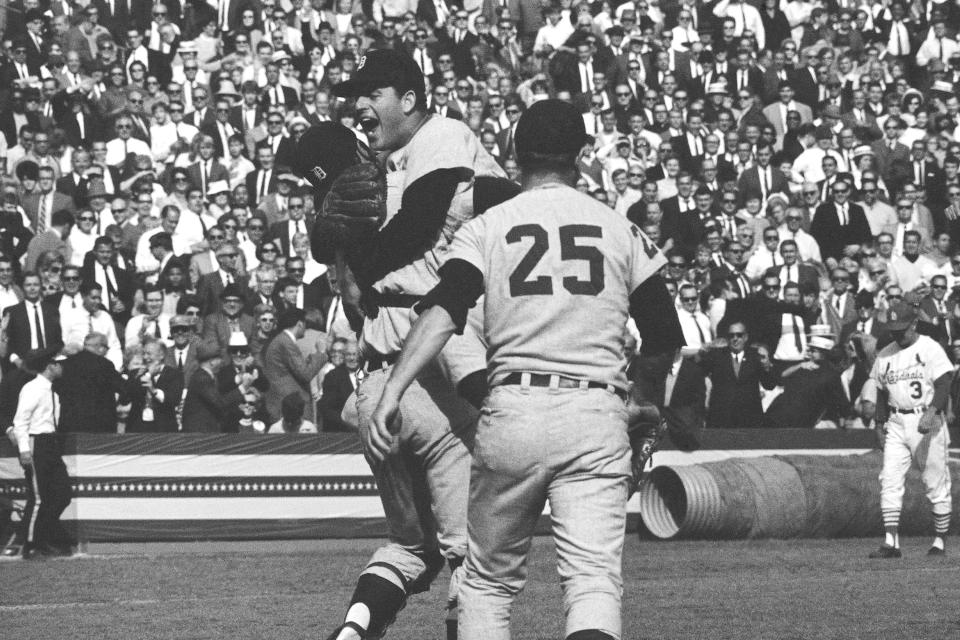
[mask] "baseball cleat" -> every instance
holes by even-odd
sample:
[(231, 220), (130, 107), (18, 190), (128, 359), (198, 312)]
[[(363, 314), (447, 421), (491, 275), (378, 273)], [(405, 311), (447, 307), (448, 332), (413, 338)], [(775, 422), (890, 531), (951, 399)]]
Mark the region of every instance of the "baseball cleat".
[(347, 623), (342, 625), (336, 629), (328, 636), (326, 640), (338, 640), (338, 639), (343, 631), (348, 629), (353, 632), (346, 637), (352, 640), (357, 637), (360, 640), (366, 640), (367, 637), (358, 625), (351, 623)]
[(877, 550), (870, 553), (868, 557), (872, 559), (880, 559), (901, 558), (902, 554), (899, 548), (893, 547), (885, 544), (880, 546)]
[(933, 546), (927, 551), (927, 556), (946, 556), (946, 551), (942, 548)]

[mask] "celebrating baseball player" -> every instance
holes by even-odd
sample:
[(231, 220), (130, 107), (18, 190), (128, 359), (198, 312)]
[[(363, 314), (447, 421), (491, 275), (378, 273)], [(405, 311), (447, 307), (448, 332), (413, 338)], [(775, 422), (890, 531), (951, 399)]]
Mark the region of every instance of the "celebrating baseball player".
[(666, 259), (639, 229), (607, 207), (576, 191), (576, 157), (586, 137), (582, 118), (573, 106), (553, 99), (535, 103), (520, 120), (514, 137), (522, 176), (522, 194), (465, 223), (454, 238), (436, 285), (416, 308), (424, 312), (410, 332), (399, 359), (380, 394), (380, 402), (364, 435), (367, 452), (376, 460), (386, 460), (402, 440), (408, 417), (407, 400), (421, 372), (429, 369), (449, 338), (464, 329), (469, 311), (483, 295), (483, 330), (488, 346), (488, 378), (490, 387), (476, 432), (468, 511), (468, 553), (459, 593), (459, 637), (463, 640), (498, 640), (510, 638), (510, 606), (525, 584), (527, 555), (536, 522), (549, 499), (564, 597), (567, 640), (597, 640), (621, 637), (621, 560), (631, 466), (623, 331), (629, 315), (638, 323), (647, 352), (675, 351), (684, 340), (663, 281), (655, 275)]
[[(331, 248), (345, 262), (363, 298), (364, 319), (361, 344), (369, 371), (356, 393), (361, 437), (369, 428), (369, 420), (413, 320), (411, 307), (438, 282), (437, 269), (458, 227), (473, 216), (477, 202), (500, 202), (518, 193), (494, 160), (462, 122), (428, 115), (423, 74), (411, 57), (391, 50), (368, 51), (350, 80), (336, 86), (337, 95), (356, 97), (358, 117), (373, 150), (385, 156), (385, 171), (370, 162), (330, 170), (322, 166), (304, 167), (302, 173), (312, 175), (315, 188), (343, 170), (329, 188), (313, 240), (317, 259), (329, 260)], [(396, 444), (387, 455), (367, 456), (378, 485), (388, 525), (390, 543), (376, 552), (360, 575), (343, 624), (329, 637), (333, 640), (381, 637), (411, 595), (426, 590), (446, 561), (452, 569), (450, 612), (456, 613), (456, 581), (466, 550), (466, 511), (470, 458), (466, 443), (471, 440), (478, 412), (464, 397), (478, 406), (486, 393), (485, 348), (476, 334), (467, 334), (452, 343), (419, 374), (402, 404), (403, 421)], [(378, 200), (381, 188), (386, 194), (385, 206)]]
[(944, 539), (948, 531), (952, 508), (948, 452), (949, 436), (944, 417), (949, 395), (952, 367), (945, 352), (933, 339), (917, 333), (918, 316), (915, 307), (904, 303), (895, 303), (888, 312), (888, 327), (894, 340), (877, 355), (871, 374), (876, 393), (876, 423), (883, 450), (883, 464), (880, 477), (881, 489), (881, 509), (885, 532), (885, 540), (879, 549), (870, 554), (870, 558), (901, 558), (898, 530), (904, 492), (905, 478), (913, 460), (920, 466), (927, 497), (932, 505), (935, 536), (927, 555), (940, 556), (945, 553)]

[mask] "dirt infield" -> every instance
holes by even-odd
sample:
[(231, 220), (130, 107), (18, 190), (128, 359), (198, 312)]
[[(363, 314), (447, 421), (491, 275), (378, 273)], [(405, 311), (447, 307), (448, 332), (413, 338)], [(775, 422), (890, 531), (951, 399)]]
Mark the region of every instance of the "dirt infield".
[[(0, 561), (0, 637), (22, 640), (47, 640), (62, 637), (96, 640), (253, 639), (261, 640), (324, 639), (341, 617), (357, 571), (376, 545), (376, 540), (260, 543), (205, 543), (185, 545), (90, 545), (87, 557), (39, 562)], [(925, 556), (927, 539), (906, 539), (903, 560), (868, 560), (865, 555), (877, 545), (875, 540), (818, 540), (743, 542), (642, 542), (631, 536), (625, 554), (624, 639), (851, 639), (906, 638), (914, 640), (960, 637), (960, 541), (952, 537), (947, 558), (933, 559)], [(514, 610), (514, 639), (525, 640), (563, 638), (562, 614), (551, 543), (541, 537), (534, 546), (530, 583)], [(398, 639), (441, 640), (445, 581), (428, 594), (413, 598), (388, 637)]]

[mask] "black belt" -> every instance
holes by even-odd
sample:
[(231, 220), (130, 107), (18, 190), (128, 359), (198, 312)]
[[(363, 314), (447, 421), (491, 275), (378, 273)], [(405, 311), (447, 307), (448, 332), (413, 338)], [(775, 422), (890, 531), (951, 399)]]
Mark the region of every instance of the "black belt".
[[(584, 381), (559, 375), (551, 374), (528, 373), (529, 377), (529, 386), (540, 387), (551, 387), (555, 379), (557, 388), (569, 389), (580, 388)], [(586, 388), (597, 388), (609, 390), (626, 402), (627, 396), (626, 391), (613, 385), (597, 381), (586, 381)], [(499, 382), (500, 385), (522, 385), (524, 373), (515, 372), (508, 375)]]
[(399, 353), (395, 353), (387, 355), (374, 352), (366, 360), (366, 371), (368, 372), (385, 369), (395, 364), (399, 357)]
[(918, 414), (922, 413), (927, 409), (922, 407), (913, 409), (903, 409), (891, 406), (888, 406), (889, 411), (894, 413), (905, 414)]

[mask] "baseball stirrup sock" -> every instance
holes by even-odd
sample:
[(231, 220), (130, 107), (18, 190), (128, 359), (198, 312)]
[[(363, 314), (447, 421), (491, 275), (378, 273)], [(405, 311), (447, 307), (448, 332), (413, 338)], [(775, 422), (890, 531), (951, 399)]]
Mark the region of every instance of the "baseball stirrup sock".
[(371, 574), (362, 574), (358, 580), (348, 613), (348, 622), (352, 611), (361, 611), (360, 607), (367, 608), (368, 622), (365, 628), (368, 636), (381, 637), (386, 630), (406, 604), (406, 593), (391, 582), (379, 576)]
[(934, 513), (934, 529), (937, 536), (941, 537), (946, 535), (949, 529), (951, 513), (941, 514)]

